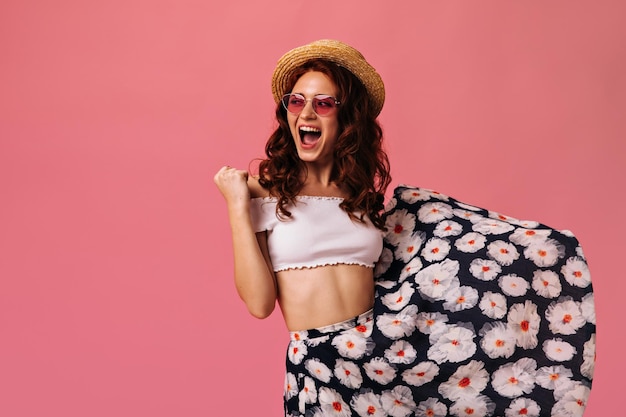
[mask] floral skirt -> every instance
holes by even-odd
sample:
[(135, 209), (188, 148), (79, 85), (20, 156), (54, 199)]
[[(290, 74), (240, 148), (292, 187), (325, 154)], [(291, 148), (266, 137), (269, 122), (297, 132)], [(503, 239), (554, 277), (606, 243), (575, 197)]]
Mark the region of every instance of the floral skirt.
[(374, 345), (372, 338), (373, 320), (373, 311), (369, 310), (355, 318), (331, 325), (305, 331), (291, 332), (287, 355), (287, 368), (285, 384), (285, 406), (288, 415), (305, 415), (306, 411), (315, 408), (320, 410), (319, 415), (351, 415), (350, 406), (344, 399), (352, 399), (354, 391), (362, 386), (364, 373), (369, 372), (373, 378), (376, 371), (359, 360), (371, 357)]
[(498, 417), (527, 416), (581, 417), (590, 393), (595, 360), (595, 312), (590, 275), (582, 249), (571, 232), (555, 230), (537, 222), (519, 220), (460, 202), (437, 192), (400, 185), (386, 210), (386, 232), (383, 252), (376, 268), (376, 297), (373, 309), (351, 320), (322, 328), (292, 333), (286, 360), (285, 397), (285, 416), (349, 416)]

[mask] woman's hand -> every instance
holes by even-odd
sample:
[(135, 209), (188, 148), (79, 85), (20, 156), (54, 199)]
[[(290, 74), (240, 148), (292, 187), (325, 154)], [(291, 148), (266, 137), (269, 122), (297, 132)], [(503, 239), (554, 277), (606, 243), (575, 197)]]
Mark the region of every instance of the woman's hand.
[(265, 232), (255, 233), (252, 223), (250, 208), (251, 193), (248, 183), (248, 171), (238, 170), (229, 166), (224, 166), (214, 175), (214, 181), (227, 203), (233, 244), (235, 283), (238, 293), (252, 315), (259, 318), (264, 318), (270, 315), (275, 308), (277, 296), (277, 285), (268, 251)]
[(224, 166), (214, 175), (214, 181), (230, 208), (234, 208), (238, 206), (248, 206), (250, 198), (250, 193), (247, 182), (248, 178), (248, 172), (244, 170), (239, 170), (229, 166)]

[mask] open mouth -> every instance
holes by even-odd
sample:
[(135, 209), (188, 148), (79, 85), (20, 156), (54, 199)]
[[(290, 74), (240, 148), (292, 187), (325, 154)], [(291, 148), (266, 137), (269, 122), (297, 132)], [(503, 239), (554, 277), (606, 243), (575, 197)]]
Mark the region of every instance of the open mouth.
[(301, 142), (305, 145), (315, 145), (321, 136), (321, 131), (320, 129), (308, 126), (303, 126), (299, 128), (299, 134)]

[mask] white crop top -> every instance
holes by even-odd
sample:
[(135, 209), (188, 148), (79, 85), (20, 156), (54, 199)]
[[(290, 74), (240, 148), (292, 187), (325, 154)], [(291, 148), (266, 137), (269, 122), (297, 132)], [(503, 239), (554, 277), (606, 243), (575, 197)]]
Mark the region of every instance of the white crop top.
[(296, 268), (309, 268), (319, 266), (342, 264), (352, 264), (373, 267), (381, 254), (383, 245), (383, 235), (366, 216), (365, 223), (354, 221), (338, 205), (344, 200), (339, 197), (297, 196), (295, 205), (290, 205), (286, 208), (292, 213), (291, 217), (278, 218), (276, 212), (277, 199), (273, 197), (252, 198), (250, 207), (252, 222), (255, 232), (267, 231), (268, 250), (275, 272)]

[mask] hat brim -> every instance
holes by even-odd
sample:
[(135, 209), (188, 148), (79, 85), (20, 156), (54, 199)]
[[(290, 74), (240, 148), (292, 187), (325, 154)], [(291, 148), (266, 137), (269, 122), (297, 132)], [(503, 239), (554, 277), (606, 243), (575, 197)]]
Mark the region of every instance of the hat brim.
[(317, 59), (327, 60), (347, 69), (363, 83), (370, 97), (375, 115), (379, 114), (382, 109), (385, 98), (385, 91), (382, 79), (373, 67), (369, 64), (358, 50), (340, 41), (324, 39), (316, 41), (309, 44), (292, 49), (280, 58), (273, 73), (272, 82), (272, 93), (276, 102), (279, 102), (287, 91), (289, 79), (294, 70), (309, 61)]

